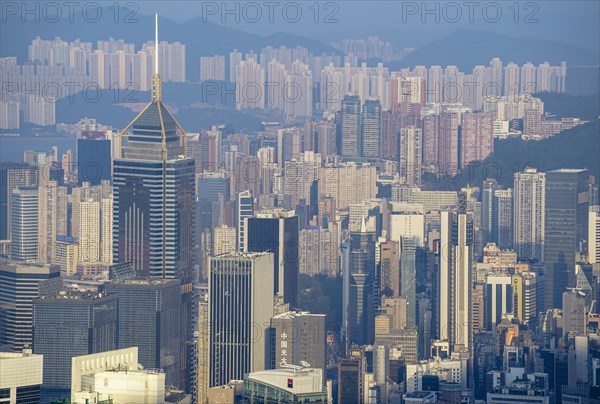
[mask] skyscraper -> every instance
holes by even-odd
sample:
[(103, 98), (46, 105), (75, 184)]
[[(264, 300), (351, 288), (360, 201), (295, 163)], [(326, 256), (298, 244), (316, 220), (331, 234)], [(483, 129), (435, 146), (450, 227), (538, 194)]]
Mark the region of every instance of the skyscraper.
[(451, 352), (472, 349), (471, 308), (473, 248), (473, 226), (471, 214), (448, 212), (441, 212), (441, 226), (439, 276), (440, 295), (439, 300), (439, 334), (441, 339), (449, 342)]
[(242, 252), (246, 250), (248, 240), (246, 219), (252, 217), (254, 214), (253, 199), (249, 190), (239, 192), (237, 202), (237, 213), (236, 217), (237, 221), (237, 247), (238, 251)]
[(117, 296), (117, 319), (116, 348), (124, 348), (134, 346), (138, 347), (139, 361), (145, 368), (156, 369), (162, 369), (165, 373), (166, 384), (184, 388), (180, 379), (181, 365), (181, 328), (179, 324), (179, 318), (181, 307), (181, 300), (180, 281), (175, 279), (128, 279), (106, 284), (105, 290), (108, 294)]
[(320, 369), (324, 372), (326, 371), (325, 350), (325, 314), (314, 314), (307, 312), (298, 312), (292, 311), (276, 315), (271, 320), (271, 324), (274, 334), (274, 343), (271, 348), (272, 352), (271, 357), (271, 368), (281, 368), (287, 365), (301, 365), (301, 362), (307, 362), (311, 367)]
[(474, 113), (468, 112), (462, 114), (461, 133), (461, 147), (460, 145), (461, 155), (460, 166), (463, 168), (473, 161), (482, 161), (493, 152), (494, 143), (493, 142), (493, 117), (491, 113), (476, 112)]
[(536, 168), (526, 168), (523, 173), (514, 173), (514, 216), (513, 228), (514, 246), (519, 260), (527, 260), (534, 259), (540, 261), (544, 261), (544, 238), (545, 228), (546, 174), (537, 172)]
[(421, 186), (422, 160), (422, 129), (414, 126), (409, 126), (400, 129), (400, 174), (404, 183), (410, 186)]
[(57, 181), (48, 181), (38, 188), (38, 261), (44, 263), (54, 262), (56, 257), (56, 239), (58, 235), (67, 235), (67, 191), (66, 187), (58, 186)]
[(455, 112), (445, 112), (440, 114), (439, 119), (439, 144), (438, 149), (439, 155), (438, 160), (439, 170), (444, 173), (453, 174), (457, 172), (460, 167), (459, 164), (459, 136), (460, 114)]
[(483, 183), (483, 190), (481, 194), (482, 203), (481, 214), (481, 226), (484, 233), (484, 241), (485, 243), (493, 241), (493, 205), (495, 190), (499, 188), (496, 179), (486, 179)]
[(10, 219), (11, 223), (11, 258), (14, 260), (37, 260), (38, 254), (38, 187), (20, 187), (12, 190)]
[(99, 185), (102, 181), (111, 179), (111, 141), (103, 138), (83, 138), (77, 140), (77, 183), (80, 187), (84, 182), (88, 182), (92, 185)]
[(244, 219), (247, 226), (247, 237), (246, 252), (270, 252), (274, 254), (272, 265), (274, 273), (274, 288), (275, 294), (283, 296), (284, 302), (295, 308), (297, 304), (299, 264), (299, 227), (298, 218), (293, 211), (273, 210), (259, 213), (254, 217)]
[(590, 263), (600, 263), (600, 205), (589, 206), (588, 233), (588, 248), (589, 254), (588, 258)]
[[(186, 157), (185, 132), (162, 101), (162, 84), (158, 69), (158, 53), (155, 52), (155, 73), (152, 79), (151, 101), (122, 132), (119, 149), (113, 164), (113, 263), (131, 261), (138, 276), (181, 280), (182, 300), (181, 312), (182, 342), (181, 352), (185, 352), (185, 343), (192, 335), (191, 304), (194, 275), (194, 214), (195, 188), (194, 181), (195, 161)], [(155, 43), (158, 44), (158, 30), (156, 26)], [(181, 363), (186, 363), (184, 358)]]
[(209, 337), (208, 370), (209, 374), (208, 387), (224, 385), (233, 380), (241, 380), (246, 373), (267, 369), (268, 340), (263, 325), (269, 324), (273, 313), (274, 284), (273, 263), (273, 253), (240, 253), (236, 252), (210, 257), (209, 294), (208, 313)]
[(380, 154), (380, 143), (382, 123), (381, 103), (378, 98), (368, 98), (363, 105), (361, 125), (362, 123), (362, 143), (361, 148), (363, 157), (368, 158), (378, 158)]
[(19, 186), (37, 186), (38, 173), (36, 167), (27, 164), (1, 163), (0, 166), (0, 240), (7, 240), (11, 239), (12, 213), (11, 215), (12, 204), (12, 191)]
[(73, 289), (61, 291), (56, 294), (46, 296), (33, 300), (33, 353), (44, 355), (43, 389), (70, 392), (71, 378), (71, 357), (106, 351), (115, 349), (116, 337), (116, 297), (93, 291)]
[(39, 291), (45, 287), (39, 284), (49, 279), (53, 279), (57, 287), (60, 283), (60, 268), (56, 265), (18, 262), (14, 261), (2, 261), (0, 265), (0, 350), (20, 351), (26, 345), (31, 345), (32, 339), (33, 305), (33, 299), (39, 297)]
[(348, 324), (347, 347), (353, 344), (362, 345), (372, 344), (374, 340), (375, 290), (376, 286), (375, 259), (375, 246), (376, 236), (374, 219), (367, 222), (363, 216), (360, 231), (351, 232), (349, 243), (348, 271), (344, 273), (344, 277), (348, 277), (347, 320)]
[(345, 95), (342, 101), (341, 118), (341, 140), (338, 144), (340, 148), (340, 155), (345, 158), (350, 159), (358, 159), (361, 155), (361, 141), (360, 137), (361, 129), (361, 103), (360, 98), (356, 95)]
[(589, 190), (589, 171), (585, 169), (559, 169), (548, 172), (546, 186), (544, 258), (545, 268), (545, 288), (546, 308), (562, 308), (562, 295), (567, 286), (571, 287), (575, 286), (575, 253), (580, 250), (580, 243), (588, 238)]
[(512, 189), (502, 190), (499, 189), (494, 191), (493, 208), (493, 228), (492, 241), (496, 243), (500, 249), (512, 249), (513, 245), (513, 202)]

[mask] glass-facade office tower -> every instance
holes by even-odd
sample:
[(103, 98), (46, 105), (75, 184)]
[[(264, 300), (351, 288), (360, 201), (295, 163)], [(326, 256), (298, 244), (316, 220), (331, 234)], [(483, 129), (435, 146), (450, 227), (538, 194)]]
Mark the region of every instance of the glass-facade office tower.
[(116, 321), (117, 317), (116, 308), (117, 304), (115, 296), (108, 295), (94, 291), (74, 290), (65, 290), (53, 295), (35, 299), (33, 305), (33, 353), (43, 355), (43, 390), (55, 390), (70, 393), (71, 379), (71, 357), (113, 350), (116, 346)]
[(348, 332), (347, 339), (348, 348), (353, 344), (362, 345), (368, 345), (374, 342), (375, 291), (376, 285), (375, 260), (375, 250), (376, 234), (373, 221), (368, 224), (363, 217), (360, 231), (352, 232), (350, 236), (347, 262), (349, 266), (348, 271), (347, 302), (348, 306), (347, 311)]
[(235, 252), (210, 257), (208, 320), (208, 351), (209, 387), (224, 385), (233, 380), (242, 380), (247, 373), (266, 369), (269, 362), (267, 357), (269, 340), (265, 324), (269, 325), (273, 312), (273, 253), (243, 253)]
[(253, 202), (253, 198), (249, 190), (246, 190), (239, 193), (237, 199), (237, 213), (236, 217), (237, 223), (237, 249), (241, 252), (246, 251), (246, 245), (248, 241), (247, 226), (245, 219), (252, 217), (254, 213)]
[(106, 139), (82, 138), (84, 139), (77, 139), (77, 182), (79, 187), (85, 182), (89, 182), (92, 186), (99, 185), (102, 181), (111, 179), (111, 141)]
[(345, 158), (350, 159), (359, 159), (361, 156), (361, 141), (360, 137), (361, 129), (361, 103), (360, 98), (356, 95), (347, 95), (342, 99), (341, 120), (341, 141), (337, 143), (340, 145), (340, 155)]
[(33, 300), (39, 296), (39, 291), (45, 287), (39, 283), (52, 279), (60, 283), (60, 267), (56, 265), (41, 264), (11, 261), (0, 262), (0, 350), (20, 351), (27, 345), (31, 345), (32, 339)]
[(139, 361), (145, 368), (158, 369), (164, 369), (166, 384), (182, 387), (180, 379), (181, 365), (181, 328), (179, 324), (179, 317), (181, 309), (181, 298), (180, 281), (176, 279), (130, 279), (118, 282), (108, 283), (105, 287), (106, 293), (117, 296), (117, 349), (138, 346)]
[[(156, 73), (152, 79), (152, 99), (146, 106), (122, 132), (118, 153), (113, 163), (113, 263), (131, 261), (138, 277), (181, 279), (182, 305), (180, 324), (182, 337), (181, 363), (187, 363), (185, 356), (185, 342), (192, 338), (192, 322), (190, 316), (192, 296), (192, 283), (195, 277), (193, 264), (195, 214), (195, 160), (185, 157), (186, 145), (186, 134), (162, 101), (162, 89), (160, 76)], [(185, 383), (185, 369), (180, 378)]]
[(381, 104), (378, 98), (365, 100), (362, 113), (362, 149), (362, 156), (366, 158), (378, 158), (380, 153), (380, 144), (382, 119)]
[(562, 308), (562, 295), (567, 286), (575, 287), (575, 253), (580, 250), (580, 243), (588, 237), (589, 191), (589, 171), (584, 169), (560, 169), (546, 173), (544, 262), (545, 266), (545, 308)]
[(275, 294), (282, 296), (285, 303), (289, 303), (291, 308), (295, 308), (297, 304), (299, 265), (299, 227), (298, 218), (293, 211), (274, 211), (270, 213), (261, 213), (254, 217), (246, 219), (247, 229), (247, 252), (270, 252), (274, 254), (271, 265), (274, 273), (274, 288)]

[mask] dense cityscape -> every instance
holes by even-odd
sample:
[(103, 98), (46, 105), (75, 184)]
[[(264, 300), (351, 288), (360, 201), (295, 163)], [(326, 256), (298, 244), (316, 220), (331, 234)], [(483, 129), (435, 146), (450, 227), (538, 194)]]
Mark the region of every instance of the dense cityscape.
[[(294, 22), (288, 9), (296, 7), (317, 24), (343, 17), (344, 3), (202, 2), (201, 22), (210, 28), (202, 39), (177, 35), (193, 25), (163, 17), (162, 11), (176, 15), (164, 2), (109, 4), (89, 2), (80, 17), (74, 2), (3, 2), (0, 66), (0, 403), (192, 403), (537, 404), (600, 403), (600, 141), (600, 63), (597, 38), (586, 44), (594, 51), (550, 52), (563, 46), (554, 40), (527, 55), (462, 50), (465, 60), (454, 65), (441, 44), (426, 58), (429, 41), (410, 43), (392, 35), (357, 35), (348, 24), (343, 34), (256, 34), (237, 30), (227, 42), (215, 37), (235, 24), (225, 19), (233, 13), (249, 24), (256, 7), (277, 3), (284, 10), (283, 23)], [(405, 18), (437, 12), (448, 20), (448, 3), (397, 2)], [(136, 24), (121, 30), (92, 25), (96, 6), (112, 28), (135, 17)], [(186, 17), (193, 18), (194, 2), (173, 2)], [(600, 4), (573, 7), (600, 16)], [(540, 3), (514, 3), (523, 12)], [(71, 12), (56, 16), (69, 3)]]

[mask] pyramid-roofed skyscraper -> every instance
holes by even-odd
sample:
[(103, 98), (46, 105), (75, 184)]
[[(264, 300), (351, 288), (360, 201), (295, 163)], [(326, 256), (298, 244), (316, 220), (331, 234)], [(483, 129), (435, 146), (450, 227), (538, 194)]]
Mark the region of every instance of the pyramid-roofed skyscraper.
[[(186, 380), (186, 343), (192, 336), (191, 308), (193, 304), (192, 285), (194, 278), (193, 255), (194, 239), (195, 161), (185, 156), (185, 132), (162, 101), (161, 79), (158, 70), (158, 55), (155, 51), (155, 73), (152, 79), (152, 92), (150, 102), (120, 134), (118, 152), (113, 162), (113, 262), (118, 263), (131, 262), (138, 278), (181, 279), (181, 314), (179, 323), (181, 327), (179, 352), (174, 354), (180, 358), (172, 358), (172, 363), (180, 363), (178, 376), (168, 382), (181, 389), (190, 385)], [(155, 44), (158, 45), (158, 19), (156, 16), (156, 33)]]
[(183, 129), (162, 101), (162, 84), (158, 69), (158, 55), (155, 51), (155, 73), (152, 79), (152, 89), (151, 100), (121, 133), (118, 151), (113, 163), (114, 206), (113, 223), (113, 252), (114, 262), (132, 262), (138, 276), (165, 278), (177, 278), (182, 280), (182, 285), (190, 285), (194, 278), (193, 273), (194, 173), (194, 160), (185, 156), (185, 133)]

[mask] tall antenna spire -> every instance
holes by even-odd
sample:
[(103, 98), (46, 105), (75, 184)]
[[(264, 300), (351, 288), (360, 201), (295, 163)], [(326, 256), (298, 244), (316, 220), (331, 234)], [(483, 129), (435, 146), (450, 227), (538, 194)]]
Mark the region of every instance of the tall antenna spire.
[(158, 56), (159, 51), (158, 32), (158, 14), (155, 14), (155, 70), (154, 74), (152, 78), (152, 101), (155, 102), (161, 101), (162, 95), (162, 86), (158, 65), (159, 67)]

